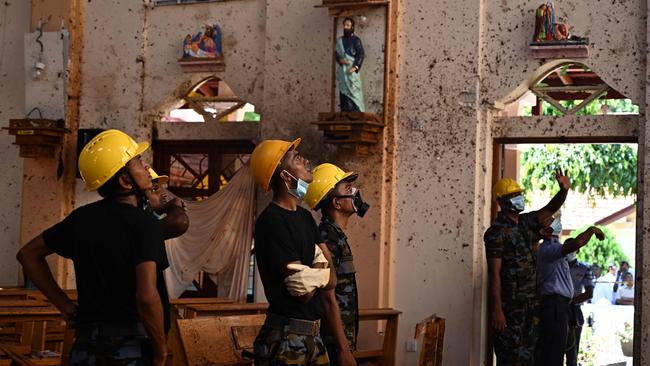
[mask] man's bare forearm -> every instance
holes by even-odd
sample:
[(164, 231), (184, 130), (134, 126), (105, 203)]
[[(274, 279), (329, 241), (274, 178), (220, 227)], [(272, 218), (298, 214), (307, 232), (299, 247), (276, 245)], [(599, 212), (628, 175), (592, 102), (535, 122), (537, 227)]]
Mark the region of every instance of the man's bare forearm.
[(76, 307), (55, 280), (46, 260), (46, 256), (51, 253), (45, 245), (43, 238), (40, 235), (31, 241), (19, 251), (16, 257), (23, 267), (24, 271), (27, 276), (52, 303), (67, 316), (71, 316), (70, 311)]
[(563, 189), (561, 188), (559, 192), (552, 198), (546, 206), (539, 211), (539, 221), (543, 221), (552, 215), (559, 210), (564, 203), (567, 197), (568, 193), (568, 189)]
[(568, 241), (562, 246), (562, 255), (566, 255), (576, 251), (587, 244), (591, 238), (595, 233), (596, 228), (592, 226), (588, 228), (583, 232), (578, 235), (574, 240)]
[(158, 293), (156, 291), (155, 295), (143, 296), (137, 296), (137, 309), (141, 320), (156, 352), (166, 354), (166, 340), (165, 336), (162, 304)]
[(494, 276), (490, 281), (490, 286), (491, 300), (492, 310), (502, 310), (501, 291), (501, 285), (500, 276)]
[(164, 237), (166, 239), (174, 238), (178, 237), (182, 235), (186, 232), (189, 227), (189, 219), (185, 211), (182, 207), (172, 206), (167, 210), (166, 215), (162, 220), (162, 225)]

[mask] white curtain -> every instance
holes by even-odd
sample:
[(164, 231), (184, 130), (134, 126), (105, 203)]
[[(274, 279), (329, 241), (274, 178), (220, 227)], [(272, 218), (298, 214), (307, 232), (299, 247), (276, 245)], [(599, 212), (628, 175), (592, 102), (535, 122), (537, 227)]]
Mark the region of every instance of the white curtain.
[(218, 286), (219, 296), (232, 298), (237, 302), (245, 302), (248, 282), (249, 266), (253, 233), (255, 185), (247, 164), (239, 170), (226, 187), (205, 200), (194, 202), (186, 202), (190, 225), (188, 230), (183, 236), (165, 241), (170, 267), (164, 272), (170, 298), (178, 298), (201, 270), (208, 273)]

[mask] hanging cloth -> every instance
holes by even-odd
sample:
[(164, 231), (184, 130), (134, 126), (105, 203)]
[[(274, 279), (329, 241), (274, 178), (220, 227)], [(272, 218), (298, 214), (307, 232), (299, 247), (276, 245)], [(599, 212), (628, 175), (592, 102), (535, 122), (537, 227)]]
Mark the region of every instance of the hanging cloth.
[(235, 175), (226, 187), (204, 200), (186, 203), (190, 226), (186, 233), (180, 237), (168, 240), (165, 243), (170, 266), (164, 273), (170, 298), (178, 298), (192, 282), (197, 274), (201, 271), (208, 273), (218, 286), (219, 297), (228, 297), (238, 302), (245, 302), (247, 289), (252, 241), (255, 203), (255, 186), (253, 178), (249, 171), (249, 166), (245, 165)]

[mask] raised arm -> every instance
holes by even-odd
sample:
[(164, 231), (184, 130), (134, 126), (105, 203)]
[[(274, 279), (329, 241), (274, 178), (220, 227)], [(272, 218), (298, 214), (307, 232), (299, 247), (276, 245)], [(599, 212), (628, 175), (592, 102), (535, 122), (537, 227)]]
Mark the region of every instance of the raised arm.
[(562, 254), (563, 256), (576, 251), (588, 243), (592, 236), (595, 235), (600, 241), (604, 240), (604, 233), (598, 228), (594, 226), (591, 226), (572, 240), (568, 240), (562, 247)]
[(547, 219), (560, 209), (567, 197), (568, 192), (571, 186), (569, 178), (565, 176), (561, 169), (558, 169), (555, 174), (555, 177), (560, 186), (560, 191), (551, 199), (547, 205), (538, 211), (537, 210), (538, 220), (542, 222)]
[(180, 198), (174, 198), (163, 206), (159, 213), (163, 213), (167, 215), (161, 220), (165, 240), (181, 236), (186, 232), (189, 227), (189, 218), (185, 210), (185, 204)]

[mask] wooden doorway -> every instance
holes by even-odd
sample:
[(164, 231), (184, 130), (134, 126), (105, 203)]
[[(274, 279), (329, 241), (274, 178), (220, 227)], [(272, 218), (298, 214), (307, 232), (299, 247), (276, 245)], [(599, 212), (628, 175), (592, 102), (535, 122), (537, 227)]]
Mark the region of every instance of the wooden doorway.
[[(503, 136), (493, 139), (492, 162), (492, 174), (491, 187), (499, 180), (505, 177), (520, 180), (517, 174), (520, 163), (518, 157), (514, 156), (513, 150), (506, 148), (518, 145), (533, 145), (537, 146), (550, 145), (611, 144), (622, 144), (635, 145), (635, 150), (639, 139), (630, 128), (622, 128), (617, 136), (549, 136), (519, 137), (511, 137)], [(635, 335), (640, 334), (641, 304), (640, 296), (642, 283), (638, 282), (635, 299), (633, 328)], [(490, 322), (490, 311), (488, 311), (487, 326), (488, 335), (486, 365), (493, 365), (496, 360), (492, 351), (492, 345)], [(642, 239), (637, 236), (634, 243), (636, 255), (633, 263), (635, 268), (641, 269), (643, 259), (639, 244)], [(495, 219), (497, 212), (497, 204), (491, 199), (491, 220)], [(609, 216), (600, 221), (586, 222), (584, 224), (607, 225)], [(635, 363), (640, 358), (637, 350), (634, 355)], [(583, 329), (587, 329), (587, 315), (585, 315), (585, 325)], [(538, 205), (525, 210), (539, 209)], [(633, 204), (631, 212), (636, 213), (636, 209)], [(569, 235), (568, 229), (562, 235)], [(639, 184), (638, 175), (635, 184)], [(633, 219), (633, 226), (639, 226), (635, 224)], [(636, 168), (641, 169), (639, 164)]]

